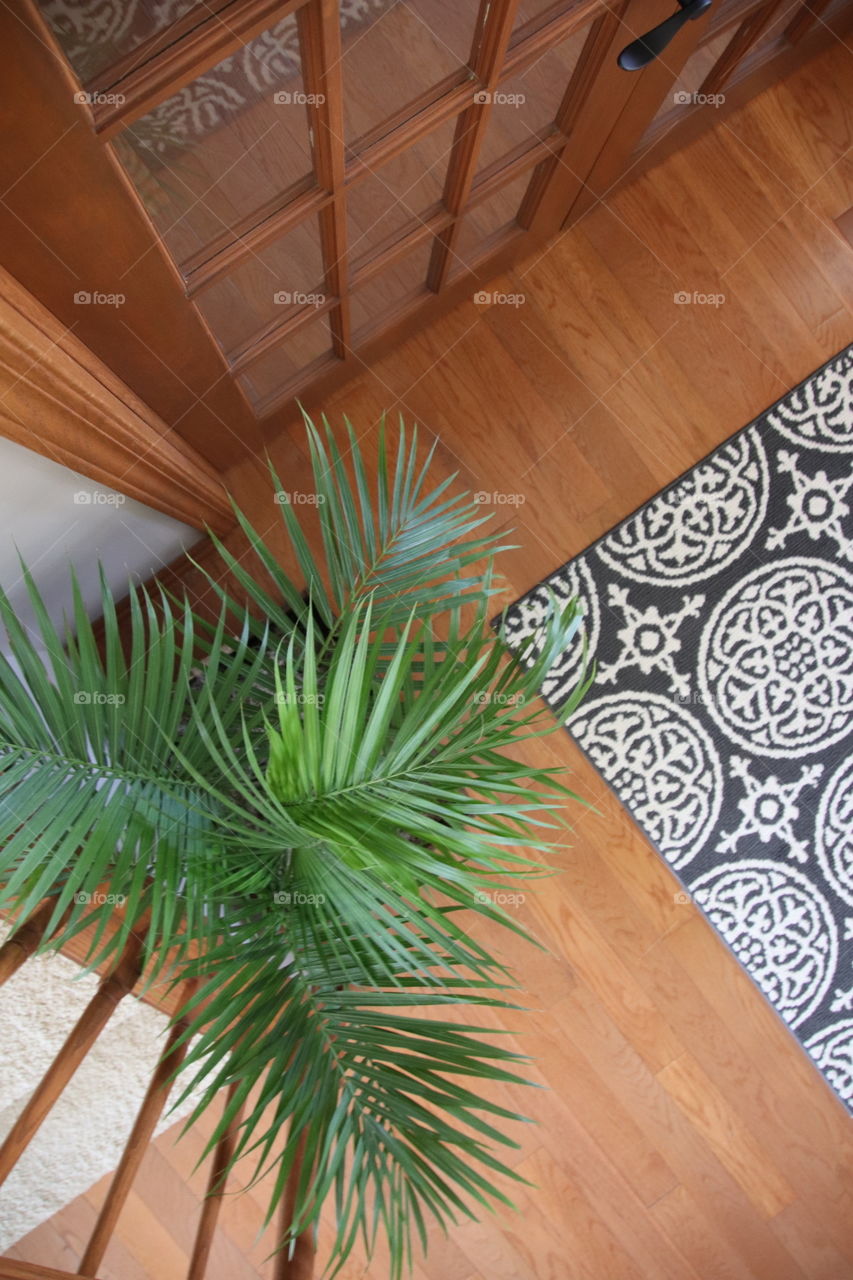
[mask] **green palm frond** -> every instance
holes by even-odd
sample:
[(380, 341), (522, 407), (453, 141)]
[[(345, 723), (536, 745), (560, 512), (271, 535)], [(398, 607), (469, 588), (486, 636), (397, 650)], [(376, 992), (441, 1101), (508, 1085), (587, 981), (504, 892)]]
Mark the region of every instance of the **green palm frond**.
[[(351, 476), (329, 425), (323, 418), (323, 436), (306, 417), (316, 503), (321, 528), (322, 554), (318, 556), (309, 546), (294, 506), (285, 501), (279, 505), (284, 531), (302, 575), (302, 586), (292, 581), (240, 508), (235, 508), (236, 517), (263, 570), (278, 592), (274, 595), (214, 536), (219, 553), (247, 596), (283, 636), (303, 627), (309, 610), (302, 587), (310, 593), (316, 618), (330, 629), (344, 612), (372, 599), (376, 613), (389, 626), (403, 625), (413, 610), (425, 615), (467, 602), (480, 603), (483, 597), (483, 575), (466, 576), (465, 571), (503, 550), (499, 535), (483, 534), (482, 527), (488, 518), (466, 493), (450, 494), (455, 474), (432, 487), (427, 482), (436, 447), (431, 448), (424, 463), (418, 467), (418, 431), (408, 433), (401, 419), (394, 461), (389, 459), (384, 419), (378, 430), (378, 461), (373, 486), (354, 428), (346, 423)], [(239, 614), (242, 610), (214, 577), (202, 569), (215, 592)], [(283, 494), (282, 482), (271, 466), (272, 479), (279, 494)]]
[[(0, 908), (13, 911), (22, 923), (45, 896), (56, 900), (47, 931), (56, 947), (87, 926), (96, 925), (89, 958), (94, 965), (123, 947), (130, 932), (146, 923), (146, 956), (165, 961), (164, 943), (172, 944), (176, 958), (191, 940), (211, 934), (210, 894), (223, 887), (222, 844), (203, 792), (186, 774), (175, 753), (178, 742), (188, 757), (199, 754), (185, 732), (189, 718), (188, 677), (194, 656), (193, 615), (185, 604), (179, 625), (167, 599), (130, 586), (128, 653), (122, 647), (115, 601), (105, 580), (100, 581), (104, 647), (100, 650), (76, 580), (72, 578), (73, 616), (62, 635), (52, 622), (27, 567), (22, 568), (38, 630), (30, 636), (0, 590), (0, 618), (8, 636), (10, 659), (0, 655)], [(228, 697), (242, 667), (247, 678), (265, 661), (264, 647), (249, 650), (247, 625), (241, 637), (227, 636), (235, 651), (219, 687), (223, 726), (233, 722), (241, 708)], [(242, 870), (228, 887), (234, 892), (249, 892), (253, 879)], [(226, 639), (223, 623), (213, 633), (214, 661)], [(118, 918), (121, 926), (110, 935), (106, 926)]]
[[(316, 1222), (325, 1200), (333, 1201), (337, 1230), (328, 1268), (339, 1270), (360, 1236), (369, 1254), (380, 1231), (389, 1239), (393, 1280), (401, 1274), (429, 1216), (445, 1224), (502, 1198), (494, 1178), (514, 1176), (499, 1155), (512, 1114), (483, 1095), (494, 1086), (519, 1083), (519, 1057), (476, 1025), (477, 1009), (512, 1008), (513, 977), (468, 926), (473, 914), (523, 935), (522, 926), (497, 905), (497, 889), (544, 873), (566, 830), (565, 807), (576, 798), (554, 769), (521, 764), (512, 755), (519, 741), (556, 729), (590, 683), (585, 676), (556, 720), (545, 711), (536, 691), (580, 624), (578, 604), (554, 601), (538, 633), (513, 656), (488, 624), (496, 589), (492, 561), (502, 547), (474, 500), (428, 480), (433, 452), (419, 465), (417, 436), (401, 427), (395, 449), (380, 431), (372, 470), (349, 423), (344, 444), (306, 424), (320, 526), (314, 550), (292, 505), (279, 506), (297, 578), (289, 575), (242, 511), (234, 509), (255, 560), (248, 563), (214, 539), (241, 598), (207, 575), (222, 605), (217, 623), (203, 622), (184, 599), (131, 587), (127, 635), (121, 635), (114, 600), (102, 581), (103, 638), (99, 647), (75, 582), (73, 617), (60, 635), (28, 576), (44, 663), (1, 592), (0, 611), (13, 657), (0, 660), (0, 900), (23, 920), (46, 895), (54, 900), (54, 945), (94, 921), (93, 963), (116, 950), (131, 929), (146, 925), (149, 959), (174, 964), (174, 980), (199, 979), (185, 1038), (200, 1037), (177, 1074), (202, 1090), (195, 1117), (228, 1085), (235, 1091), (210, 1140), (213, 1146), (251, 1094), (228, 1169), (251, 1152), (273, 1174), (270, 1213), (298, 1166), (294, 1216), (282, 1247)], [(107, 938), (112, 905), (90, 900), (103, 891), (125, 900), (122, 931)], [(439, 1017), (443, 1008), (469, 1008), (465, 1021)]]
[(496, 995), (479, 993), (468, 980), (446, 978), (439, 989), (425, 990), (407, 975), (405, 959), (398, 969), (370, 965), (366, 954), (356, 958), (354, 945), (340, 950), (340, 928), (330, 923), (326, 935), (301, 925), (311, 907), (293, 913), (285, 936), (277, 927), (250, 939), (243, 936), (192, 968), (204, 980), (196, 1000), (207, 1007), (185, 1036), (201, 1033), (185, 1064), (204, 1088), (188, 1127), (226, 1086), (236, 1087), (230, 1105), (210, 1139), (208, 1151), (261, 1079), (260, 1095), (240, 1133), (235, 1160), (252, 1151), (260, 1158), (257, 1174), (274, 1166), (268, 1222), (300, 1152), (303, 1161), (291, 1234), (310, 1228), (330, 1194), (336, 1206), (337, 1241), (332, 1274), (344, 1263), (361, 1231), (368, 1254), (380, 1228), (388, 1235), (394, 1277), (401, 1275), (415, 1235), (429, 1215), (445, 1225), (505, 1197), (494, 1185), (495, 1176), (516, 1177), (494, 1154), (495, 1148), (517, 1148), (500, 1123), (524, 1118), (482, 1097), (482, 1083), (520, 1083), (518, 1054), (482, 1039), (475, 1026), (425, 1017), (423, 1012), (463, 1003), (469, 1007), (516, 1007)]

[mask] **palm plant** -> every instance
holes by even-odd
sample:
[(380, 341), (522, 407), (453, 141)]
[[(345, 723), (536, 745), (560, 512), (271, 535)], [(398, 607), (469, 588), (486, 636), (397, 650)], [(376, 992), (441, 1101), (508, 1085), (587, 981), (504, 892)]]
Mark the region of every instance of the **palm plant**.
[[(518, 1081), (518, 1055), (482, 1036), (476, 1009), (514, 1006), (512, 976), (464, 926), (471, 913), (520, 932), (493, 899), (508, 880), (540, 874), (572, 794), (551, 770), (517, 763), (508, 748), (557, 725), (535, 701), (544, 673), (578, 626), (576, 603), (553, 606), (538, 635), (513, 657), (488, 625), (499, 539), (484, 532), (481, 510), (467, 495), (452, 496), (450, 479), (433, 487), (401, 422), (393, 457), (381, 432), (373, 483), (350, 424), (345, 457), (326, 424), (322, 433), (306, 422), (323, 551), (314, 554), (292, 504), (278, 508), (303, 581), (290, 578), (243, 513), (234, 508), (255, 560), (251, 569), (215, 540), (236, 592), (208, 576), (221, 604), (215, 624), (161, 588), (131, 587), (125, 636), (110, 589), (102, 580), (102, 637), (99, 645), (75, 580), (73, 616), (57, 631), (29, 574), (26, 579), (46, 660), (41, 660), (3, 593), (0, 602), (13, 660), (0, 659), (0, 904), (23, 922), (47, 896), (55, 904), (46, 936), (54, 948), (94, 925), (89, 964), (109, 960), (144, 923), (148, 975), (196, 983), (185, 1037), (192, 1045), (177, 1073), (180, 1096), (201, 1089), (189, 1124), (226, 1088), (230, 1093), (208, 1151), (247, 1102), (232, 1161), (255, 1152), (259, 1174), (271, 1171), (270, 1215), (287, 1187), (294, 1206), (281, 1248), (316, 1226), (324, 1201), (333, 1198), (336, 1229), (328, 1270), (337, 1272), (360, 1237), (370, 1254), (380, 1232), (387, 1237), (393, 1278), (401, 1275), (430, 1216), (445, 1224), (505, 1199), (494, 1178), (514, 1178), (498, 1154), (515, 1114), (480, 1096), (480, 1086)], [(459, 1005), (469, 1010), (465, 1020), (438, 1016)], [(125, 900), (119, 929), (109, 894)], [(190, 679), (201, 657), (205, 679)]]

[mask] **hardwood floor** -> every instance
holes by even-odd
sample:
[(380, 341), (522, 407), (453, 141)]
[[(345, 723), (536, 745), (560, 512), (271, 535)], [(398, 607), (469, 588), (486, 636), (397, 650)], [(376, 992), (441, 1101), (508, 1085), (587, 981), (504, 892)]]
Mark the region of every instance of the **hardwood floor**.
[[(365, 373), (325, 407), (333, 424), (346, 412), (369, 442), (382, 408), (400, 412), (439, 438), (437, 472), (456, 470), (522, 547), (501, 557), (510, 600), (579, 551), (853, 339), (853, 250), (833, 222), (853, 204), (853, 83), (851, 51), (839, 44), (641, 179), (600, 203), (543, 254), (488, 286), (526, 299), (522, 306), (465, 304)], [(574, 809), (571, 845), (559, 859), (564, 874), (522, 908), (548, 953), (500, 940), (528, 992), (529, 1014), (506, 1019), (547, 1090), (506, 1091), (517, 1107), (540, 1123), (518, 1132), (517, 1170), (537, 1185), (516, 1196), (522, 1212), (459, 1227), (415, 1267), (416, 1280), (837, 1280), (853, 1275), (853, 1139), (844, 1110), (787, 1030), (694, 907), (679, 901), (679, 885), (564, 734), (554, 735), (529, 749), (571, 769), (574, 785), (597, 809)], [(197, 1131), (175, 1146), (171, 1132), (153, 1144), (101, 1273), (105, 1280), (178, 1280), (185, 1272), (205, 1176), (191, 1171), (204, 1137)], [(226, 1203), (210, 1272), (216, 1280), (271, 1275), (264, 1242), (254, 1242), (263, 1189)], [(11, 1250), (13, 1257), (73, 1267), (106, 1187), (100, 1183)], [(231, 476), (234, 492), (263, 530), (278, 518), (259, 464)], [(297, 426), (270, 449), (285, 482), (297, 489), (306, 474)], [(680, 292), (725, 295), (720, 305), (674, 302)], [(342, 1276), (385, 1276), (381, 1258), (366, 1272), (354, 1261)]]

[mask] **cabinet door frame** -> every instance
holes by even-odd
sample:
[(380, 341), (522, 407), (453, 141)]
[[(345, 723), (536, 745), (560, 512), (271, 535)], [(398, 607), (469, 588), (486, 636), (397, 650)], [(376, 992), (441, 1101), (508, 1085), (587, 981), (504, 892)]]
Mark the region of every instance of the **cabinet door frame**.
[(790, 0), (745, 0), (741, 13), (730, 24), (731, 38), (699, 88), (702, 95), (724, 94), (725, 102), (717, 106), (694, 105), (644, 148), (644, 136), (657, 111), (678, 80), (684, 68), (707, 34), (713, 35), (714, 5), (702, 19), (688, 23), (666, 52), (666, 57), (653, 63), (637, 76), (634, 91), (626, 102), (613, 131), (589, 174), (587, 187), (565, 216), (564, 228), (581, 218), (597, 201), (656, 166), (766, 88), (784, 78), (839, 37), (853, 32), (853, 0), (824, 22), (821, 16), (831, 5), (831, 0), (810, 0), (795, 11), (782, 33), (782, 43), (756, 62), (754, 53), (765, 32), (790, 5)]
[[(293, 419), (296, 396), (313, 405), (392, 346), (482, 286), (482, 282), (543, 246), (567, 221), (588, 209), (632, 165), (632, 150), (706, 28), (707, 18), (687, 24), (662, 58), (637, 75), (617, 68), (620, 47), (670, 14), (674, 0), (559, 0), (518, 30), (518, 0), (481, 0), (468, 67), (439, 83), (347, 147), (344, 136), (338, 0), (231, 0), (226, 25), (200, 3), (101, 77), (120, 92), (104, 103), (91, 80), (81, 96), (78, 82), (34, 0), (14, 0), (0, 11), (0, 62), (15, 117), (1, 164), (0, 239), (5, 267), (190, 445), (220, 471), (255, 451)], [(313, 147), (313, 173), (179, 266), (173, 261), (111, 145), (121, 129), (283, 15), (295, 14), (299, 38)], [(307, 306), (266, 323), (231, 350), (222, 349), (194, 300), (263, 248), (309, 219), (316, 220), (323, 259), (323, 307)], [(438, 128), (453, 120), (455, 129), (441, 202), (365, 253), (353, 254), (347, 243), (347, 193)], [(481, 171), (479, 167), (495, 89), (576, 33), (584, 34), (583, 47), (551, 124)], [(313, 324), (328, 325), (330, 351), (251, 404), (246, 379), (261, 360), (287, 348)], [(429, 248), (429, 265), (421, 284), (353, 335), (351, 303), (365, 287)], [(454, 258), (465, 217), (513, 183), (525, 187), (514, 217), (487, 237), (460, 269)], [(125, 297), (120, 307), (79, 306), (74, 298), (80, 291)], [(821, 33), (811, 30), (796, 48), (801, 51)]]

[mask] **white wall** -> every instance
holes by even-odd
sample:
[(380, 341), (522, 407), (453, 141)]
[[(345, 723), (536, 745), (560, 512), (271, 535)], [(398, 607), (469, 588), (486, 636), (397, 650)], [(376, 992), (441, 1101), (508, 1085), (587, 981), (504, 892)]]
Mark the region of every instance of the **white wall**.
[[(70, 611), (69, 565), (73, 563), (90, 616), (100, 614), (98, 560), (102, 561), (110, 586), (118, 599), (126, 594), (129, 576), (143, 581), (200, 538), (199, 531), (86, 478), (65, 467), (0, 436), (0, 581), (22, 621), (32, 626), (33, 617), (19, 563), (19, 552), (29, 567), (55, 622), (61, 623), (63, 610)], [(0, 647), (6, 650), (6, 634), (0, 634)]]

